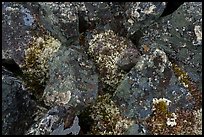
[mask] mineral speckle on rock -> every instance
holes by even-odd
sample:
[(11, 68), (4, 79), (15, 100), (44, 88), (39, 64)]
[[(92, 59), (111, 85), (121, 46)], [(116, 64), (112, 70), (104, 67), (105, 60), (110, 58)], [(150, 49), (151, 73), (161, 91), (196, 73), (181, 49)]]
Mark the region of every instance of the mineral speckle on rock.
[(92, 61), (88, 60), (86, 55), (76, 50), (71, 48), (67, 49), (65, 47), (61, 49), (55, 54), (55, 56), (50, 62), (50, 68), (49, 73), (50, 77), (49, 82), (48, 82), (44, 92), (45, 102), (50, 105), (62, 105), (80, 107), (76, 109), (79, 110), (87, 106), (93, 102), (96, 98), (98, 93), (98, 76), (95, 71), (95, 67)]

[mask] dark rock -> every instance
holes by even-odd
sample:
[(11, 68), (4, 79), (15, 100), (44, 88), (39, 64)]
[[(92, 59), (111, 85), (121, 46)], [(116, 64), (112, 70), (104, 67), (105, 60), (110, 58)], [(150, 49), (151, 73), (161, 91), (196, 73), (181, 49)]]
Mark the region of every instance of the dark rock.
[[(72, 122), (70, 125), (70, 127), (65, 128), (64, 118), (69, 110), (66, 110), (65, 107), (59, 106), (55, 106), (46, 113), (39, 121), (32, 125), (30, 129), (26, 132), (26, 135), (64, 135), (71, 134), (76, 135), (78, 134), (80, 130), (80, 126), (78, 124), (78, 117), (76, 116), (70, 119), (67, 119), (67, 120)], [(70, 111), (69, 113), (71, 113)]]
[(166, 6), (166, 3), (164, 2), (127, 2), (124, 4), (124, 8), (125, 18), (123, 24), (125, 28), (126, 28), (128, 32), (128, 36), (133, 34), (137, 31), (142, 29), (148, 26), (157, 20), (160, 16), (164, 10)]
[(24, 88), (22, 81), (14, 76), (12, 73), (2, 68), (2, 134), (5, 135), (22, 135), (29, 127), (32, 124), (33, 120), (34, 113), (35, 113), (37, 109), (36, 107), (36, 103), (32, 98), (31, 94), (26, 90)]
[[(174, 114), (171, 112), (175, 112), (177, 116), (178, 114), (177, 110), (184, 109), (190, 110), (195, 109), (197, 105), (201, 99), (194, 96), (194, 94), (178, 80), (176, 75), (173, 70), (172, 65), (164, 52), (158, 49), (150, 49), (150, 54), (144, 54), (139, 60), (136, 65), (126, 76), (119, 86), (114, 94), (114, 99), (117, 103), (123, 115), (129, 118), (133, 118), (138, 122), (144, 121), (143, 126), (148, 127), (144, 124), (146, 119), (154, 115), (158, 116), (146, 125), (151, 125), (152, 122), (157, 121), (160, 116), (162, 125), (167, 125), (167, 123), (169, 115), (173, 117)], [(159, 102), (164, 102), (163, 105), (161, 103), (160, 106), (165, 106), (167, 107), (156, 107), (156, 113), (154, 107), (155, 102), (159, 104)], [(201, 104), (199, 104), (198, 107), (199, 108)], [(156, 133), (156, 128), (154, 132)]]
[[(201, 28), (202, 24), (202, 12), (201, 3), (197, 2), (190, 3), (185, 3), (178, 8), (171, 16), (167, 16), (163, 18), (159, 21), (151, 26), (146, 30), (144, 32), (144, 37), (141, 38), (140, 43), (140, 51), (145, 54), (144, 47), (151, 47), (155, 46), (163, 50), (167, 55), (170, 61), (175, 64), (179, 67), (188, 75), (190, 80), (194, 83), (195, 87), (197, 87), (198, 91), (202, 91), (202, 33)], [(180, 81), (185, 85), (189, 85), (183, 80)], [(180, 75), (174, 69), (174, 73), (180, 77)]]
[(183, 4), (185, 2), (176, 1), (178, 2), (167, 2), (166, 7), (163, 12), (161, 16), (159, 17), (163, 17), (173, 13), (173, 12), (179, 8), (179, 6)]
[(40, 8), (40, 14), (39, 19), (40, 17), (40, 21), (49, 32), (63, 43), (64, 44), (65, 42), (67, 47), (68, 46), (72, 43), (76, 43), (78, 39), (79, 35), (79, 27), (78, 10), (77, 3), (71, 2), (49, 2), (51, 3), (45, 2), (39, 2)]
[(95, 68), (93, 62), (89, 60), (88, 60), (87, 56), (76, 49), (72, 49), (72, 48), (67, 49), (64, 47), (58, 51), (50, 62), (50, 67), (51, 65), (49, 72), (50, 78), (45, 89), (44, 94), (45, 101), (49, 106), (62, 105), (66, 107), (67, 108), (72, 107), (77, 110), (75, 111), (80, 111), (84, 109), (86, 107), (93, 103), (97, 96), (98, 92), (98, 76), (96, 72), (95, 73)]

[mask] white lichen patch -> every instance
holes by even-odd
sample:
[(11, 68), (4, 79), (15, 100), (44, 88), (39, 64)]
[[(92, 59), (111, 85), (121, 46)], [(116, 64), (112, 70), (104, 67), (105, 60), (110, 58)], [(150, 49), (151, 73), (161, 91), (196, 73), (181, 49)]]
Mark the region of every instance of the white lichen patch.
[(61, 105), (65, 105), (68, 104), (69, 100), (70, 102), (71, 96), (71, 91), (63, 92), (55, 91), (54, 90), (52, 94), (46, 94), (46, 102), (53, 103), (54, 102)]
[(24, 58), (25, 63), (20, 67), (22, 67), (24, 72), (37, 78), (41, 78), (41, 83), (45, 82), (45, 79), (48, 78), (48, 63), (49, 59), (53, 56), (54, 53), (58, 51), (58, 50), (61, 45), (60, 41), (50, 36), (45, 36), (44, 38), (40, 37), (36, 38), (37, 37), (34, 37), (34, 41), (31, 44), (30, 42), (29, 48), (25, 49), (25, 60)]
[(34, 18), (31, 14), (29, 9), (28, 11), (28, 9), (23, 7), (24, 6), (21, 6), (21, 10), (20, 10), (23, 15), (24, 25), (28, 26), (32, 26), (32, 25), (34, 22)]
[(152, 52), (154, 53), (150, 55), (146, 55), (146, 54), (141, 56), (138, 61), (136, 65), (135, 66), (136, 69), (140, 71), (144, 69), (146, 67), (151, 67), (151, 68), (153, 67), (154, 69), (154, 59), (158, 57), (162, 60), (159, 60), (159, 62), (157, 61), (159, 64), (159, 65), (155, 67), (158, 69), (154, 70), (159, 73), (163, 73), (165, 68), (171, 65), (168, 60), (166, 55), (164, 51), (163, 53), (163, 51), (159, 49), (156, 49)]
[(144, 10), (144, 13), (147, 14), (153, 14), (154, 13), (154, 9), (157, 7), (155, 5), (151, 5), (150, 7)]
[(193, 113), (195, 117), (194, 117), (196, 122), (196, 124), (195, 122), (193, 129), (194, 127), (194, 131), (196, 135), (202, 135), (202, 108), (198, 110), (193, 112)]
[(175, 113), (172, 113), (172, 117), (171, 118), (167, 118), (167, 122), (166, 123), (167, 125), (172, 127), (176, 125), (177, 124), (176, 121), (177, 117)]
[[(196, 45), (200, 45), (202, 42), (202, 30), (201, 26), (195, 26), (194, 28), (194, 32), (196, 36), (197, 41), (196, 39), (196, 44)], [(195, 41), (193, 42), (194, 44), (195, 42)]]

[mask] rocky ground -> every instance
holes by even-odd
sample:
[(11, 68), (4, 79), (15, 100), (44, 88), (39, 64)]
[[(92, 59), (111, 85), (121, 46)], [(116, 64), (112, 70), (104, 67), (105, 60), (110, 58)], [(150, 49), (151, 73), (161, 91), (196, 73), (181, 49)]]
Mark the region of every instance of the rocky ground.
[(70, 134), (75, 135), (176, 135), (202, 135), (202, 2), (196, 2), (81, 2), (2, 2), (2, 135), (66, 135)]

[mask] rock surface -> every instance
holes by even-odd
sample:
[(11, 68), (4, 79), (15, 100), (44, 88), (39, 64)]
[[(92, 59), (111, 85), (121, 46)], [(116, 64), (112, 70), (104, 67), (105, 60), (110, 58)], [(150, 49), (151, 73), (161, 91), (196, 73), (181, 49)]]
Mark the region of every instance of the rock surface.
[(50, 135), (84, 135), (88, 134), (119, 135), (148, 135), (184, 135), (202, 134), (202, 18), (202, 2), (91, 2), (2, 2), (2, 93), (3, 134)]
[(16, 134), (17, 135), (23, 135), (32, 123), (33, 121), (34, 112), (37, 110), (36, 103), (32, 98), (30, 93), (25, 89), (23, 84), (21, 80), (15, 77), (12, 73), (8, 71), (3, 67), (2, 68), (2, 134), (7, 135), (12, 135)]

